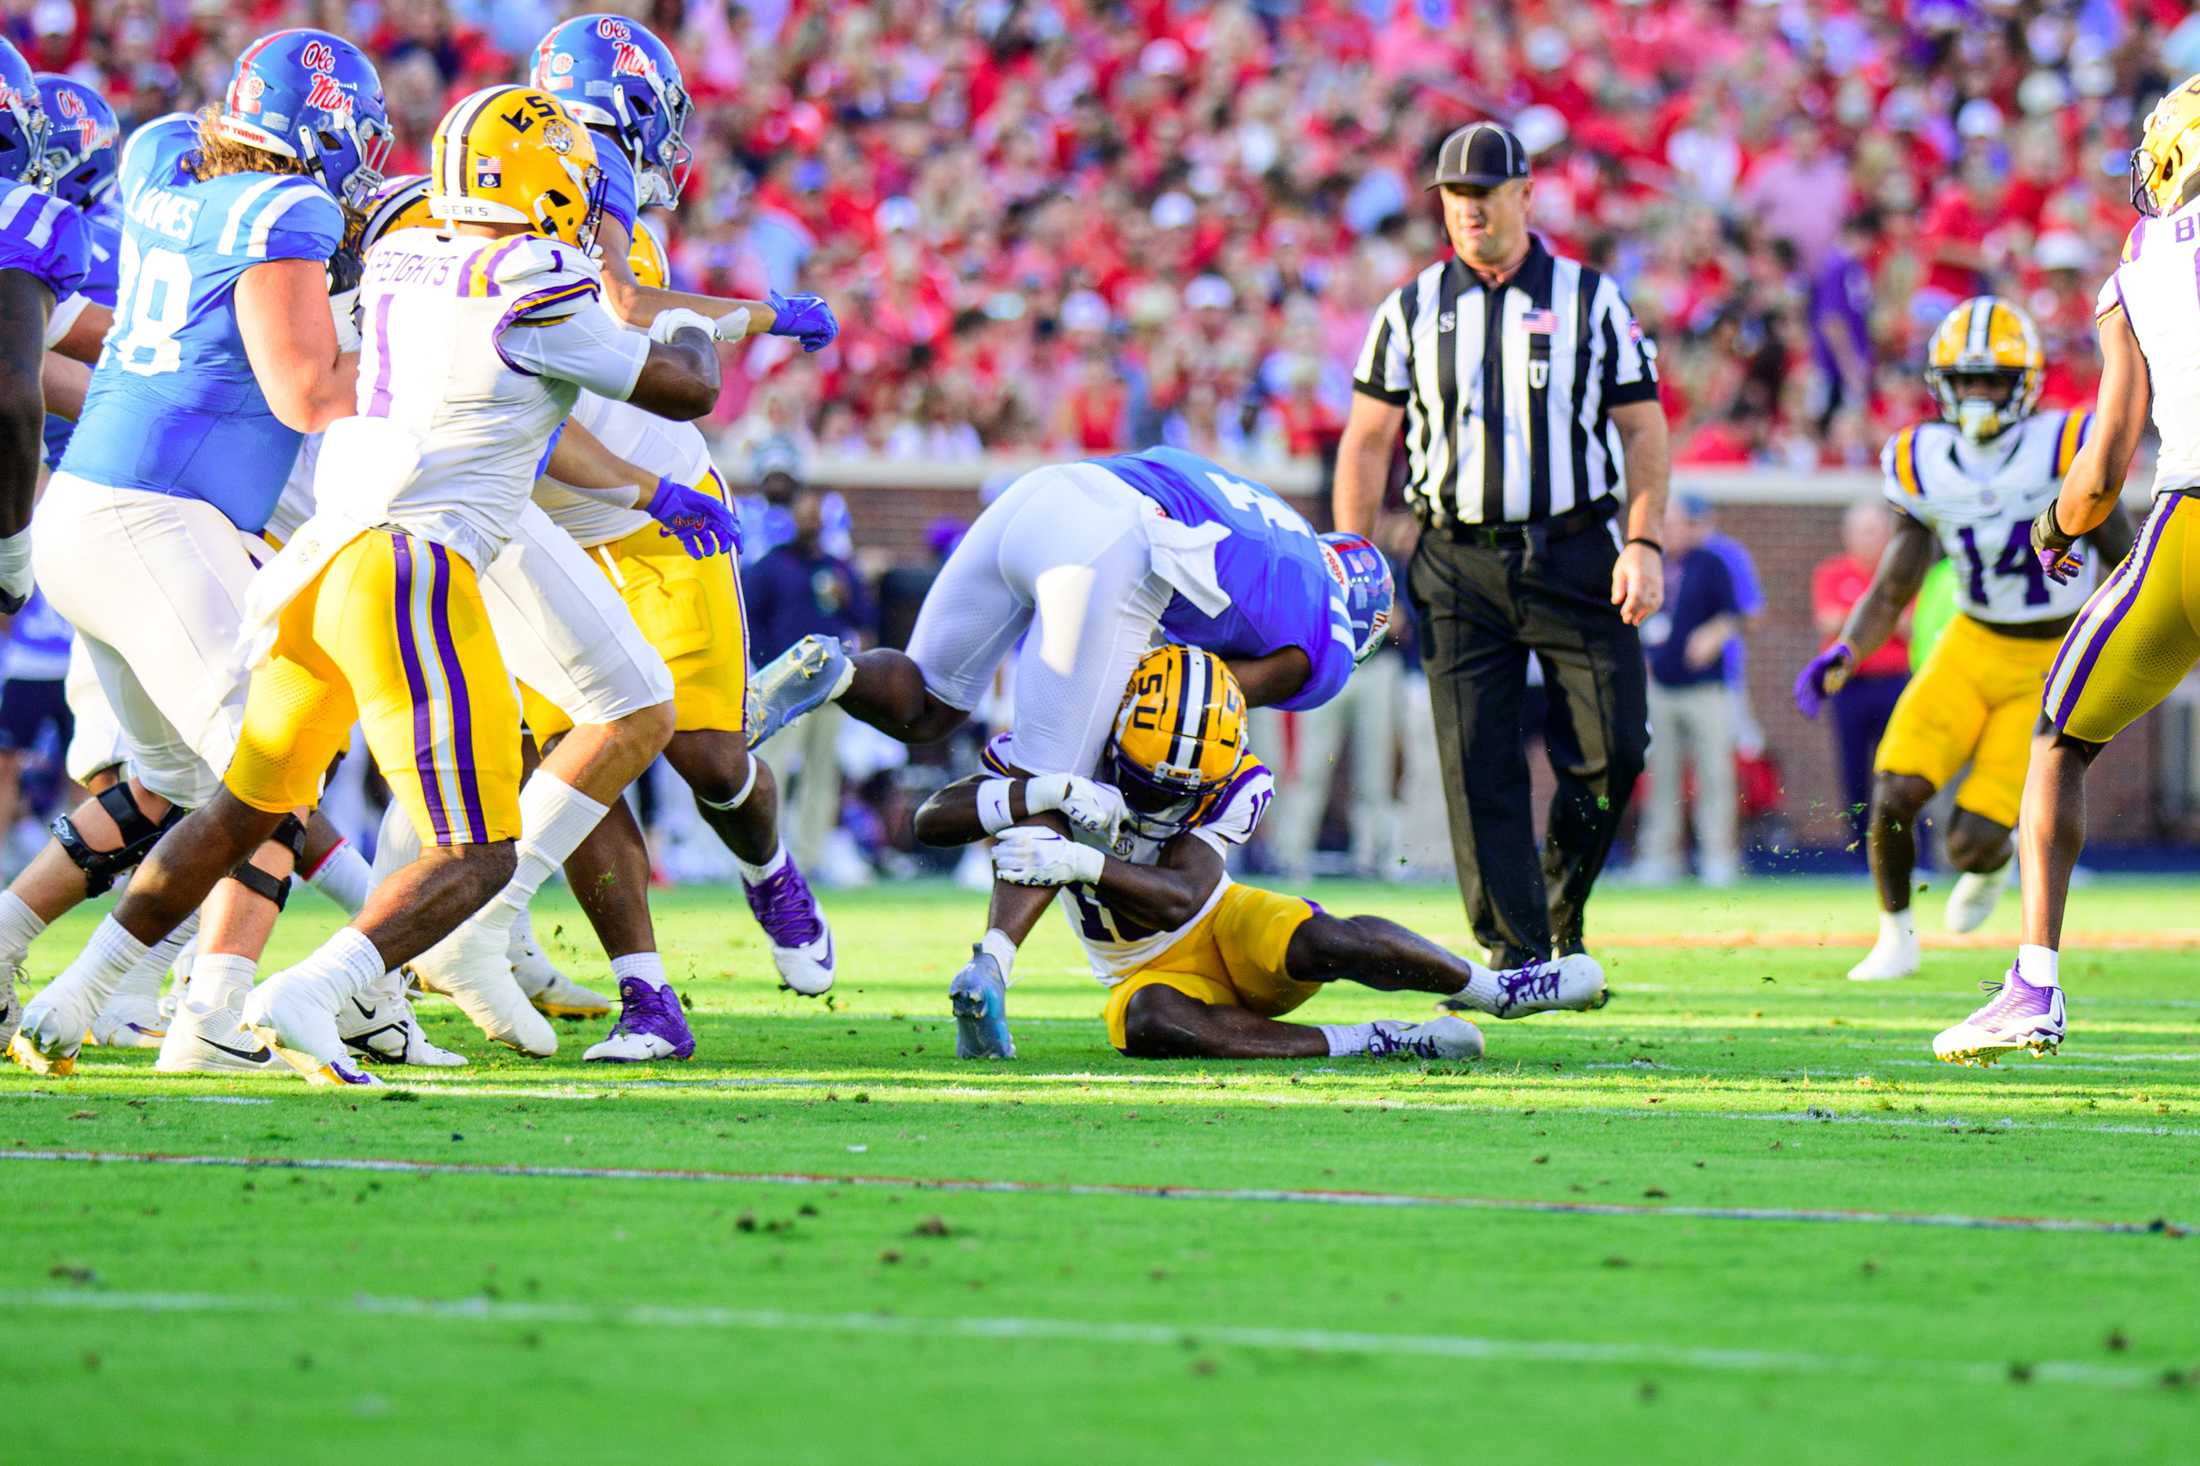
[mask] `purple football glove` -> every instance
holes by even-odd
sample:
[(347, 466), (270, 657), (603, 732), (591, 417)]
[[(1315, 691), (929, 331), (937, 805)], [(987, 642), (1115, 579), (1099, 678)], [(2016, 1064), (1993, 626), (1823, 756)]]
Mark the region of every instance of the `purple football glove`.
[(2056, 505), (2052, 500), (2031, 525), (2030, 542), (2042, 569), (2049, 579), (2058, 584), (2068, 583), (2083, 567), (2083, 556), (2076, 539), (2062, 530), (2056, 512)]
[(690, 557), (698, 560), (729, 551), (737, 553), (741, 543), (736, 521), (726, 506), (711, 496), (661, 477), (656, 492), (644, 507), (645, 512), (662, 526), (659, 534), (676, 536)]
[(1822, 710), (1828, 698), (1839, 690), (1849, 677), (1854, 652), (1846, 642), (1838, 642), (1812, 658), (1795, 681), (1793, 695), (1797, 709), (1807, 719), (1815, 719)]
[(776, 317), (767, 334), (797, 338), (807, 353), (819, 351), (836, 339), (840, 328), (832, 311), (822, 297), (809, 294), (784, 296), (773, 290), (767, 302)]

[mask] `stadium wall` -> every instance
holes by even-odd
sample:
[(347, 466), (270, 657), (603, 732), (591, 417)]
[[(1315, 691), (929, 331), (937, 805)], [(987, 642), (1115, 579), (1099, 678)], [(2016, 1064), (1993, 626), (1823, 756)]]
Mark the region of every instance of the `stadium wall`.
[[(1705, 470), (1676, 474), (1675, 491), (1695, 492), (1715, 504), (1720, 528), (1749, 546), (1764, 584), (1769, 609), (1747, 638), (1750, 693), (1784, 789), (1785, 825), (1794, 844), (1810, 851), (1841, 851), (1851, 839), (1843, 813), (1830, 722), (1807, 723), (1795, 711), (1789, 694), (1794, 673), (1818, 647), (1808, 604), (1812, 573), (1839, 545), (1839, 521), (1849, 503), (1879, 493), (1876, 475), (1867, 473)], [(2200, 691), (2190, 682), (2169, 705), (2146, 718), (2109, 751), (2089, 785), (2089, 818), (2095, 841), (2120, 847), (2189, 844), (2200, 839)], [(968, 520), (978, 512), (982, 488), (1003, 483), (1042, 460), (995, 455), (959, 463), (897, 463), (865, 458), (820, 457), (809, 466), (812, 482), (839, 490), (847, 500), (866, 570), (926, 559), (926, 528), (944, 516)], [(1326, 521), (1321, 468), (1310, 462), (1245, 467), (1247, 473), (1299, 500), (1313, 517)], [(2146, 510), (2143, 495), (2129, 505), (2136, 515)], [(726, 464), (732, 481), (746, 465)]]

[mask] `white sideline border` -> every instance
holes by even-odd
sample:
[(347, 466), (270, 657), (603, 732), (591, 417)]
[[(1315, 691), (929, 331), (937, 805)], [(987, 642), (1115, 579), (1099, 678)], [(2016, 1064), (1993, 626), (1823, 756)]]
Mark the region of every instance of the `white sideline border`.
[(1090, 1319), (1017, 1316), (915, 1315), (880, 1312), (811, 1313), (777, 1309), (491, 1300), (479, 1297), (445, 1299), (362, 1294), (334, 1299), (212, 1294), (42, 1290), (3, 1295), (17, 1310), (158, 1315), (242, 1314), (258, 1318), (346, 1313), (359, 1317), (419, 1320), (441, 1324), (529, 1324), (867, 1336), (925, 1340), (1099, 1344), (1187, 1352), (1213, 1348), (1265, 1352), (1345, 1354), (1376, 1358), (1554, 1363), (1636, 1369), (1678, 1369), (1722, 1374), (1929, 1378), (1964, 1384), (2054, 1385), (2117, 1390), (2161, 1388), (2161, 1370), (2062, 1359), (2013, 1364), (1633, 1343), (1249, 1326), (1236, 1324), (1151, 1324)]
[(1462, 1210), (1608, 1218), (1899, 1226), (1939, 1229), (2129, 1236), (2188, 1235), (2200, 1226), (2184, 1222), (1777, 1207), (1674, 1205), (1264, 1187), (1213, 1187), (1000, 1179), (506, 1163), (432, 1162), (392, 1158), (254, 1156), (11, 1148), (0, 1150), (0, 1163), (79, 1164), (408, 1175), (454, 1175), (478, 1178), (648, 1182), (875, 1189), (929, 1192), (1204, 1202), (1243, 1202), (1368, 1208)]

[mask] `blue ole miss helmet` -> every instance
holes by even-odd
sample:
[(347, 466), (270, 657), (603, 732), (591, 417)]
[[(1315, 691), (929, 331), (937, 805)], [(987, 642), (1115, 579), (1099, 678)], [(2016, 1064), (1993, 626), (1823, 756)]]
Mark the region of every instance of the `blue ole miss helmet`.
[(72, 78), (52, 73), (39, 73), (35, 80), (48, 127), (43, 153), (44, 168), (56, 196), (82, 209), (92, 207), (111, 189), (116, 181), (120, 127), (114, 110), (95, 90)]
[(683, 135), (693, 105), (672, 51), (642, 23), (613, 14), (589, 14), (570, 19), (551, 30), (537, 46), (529, 84), (555, 97), (575, 119), (588, 126), (608, 129), (635, 166), (640, 204), (670, 208), (676, 205), (692, 157)]
[(21, 180), (44, 188), (51, 183), (44, 170), (44, 154), (49, 123), (40, 102), (39, 91), (31, 67), (13, 44), (0, 37), (0, 180)]
[(212, 128), (220, 137), (300, 162), (349, 210), (361, 209), (381, 180), (381, 168), (394, 136), (377, 70), (357, 46), (328, 32), (302, 28), (274, 32), (257, 40), (240, 55)]
[(1395, 596), (1394, 577), (1387, 557), (1363, 535), (1335, 532), (1319, 536), (1325, 567), (1341, 591), (1351, 626), (1356, 664), (1363, 663), (1382, 645), (1391, 625)]

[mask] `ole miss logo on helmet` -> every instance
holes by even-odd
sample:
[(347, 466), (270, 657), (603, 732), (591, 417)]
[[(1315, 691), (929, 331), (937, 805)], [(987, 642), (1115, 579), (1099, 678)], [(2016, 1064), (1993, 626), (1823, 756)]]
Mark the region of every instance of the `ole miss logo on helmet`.
[(332, 76), (323, 74), (314, 76), (303, 104), (308, 108), (324, 111), (340, 117), (349, 117), (353, 108), (352, 98)]
[(621, 42), (630, 41), (632, 33), (627, 21), (614, 17), (604, 17), (599, 19), (595, 27), (596, 33), (600, 38)]
[(308, 43), (300, 52), (300, 62), (306, 69), (323, 74), (334, 73), (336, 58), (332, 48), (323, 41), (315, 40)]
[(56, 91), (55, 100), (56, 109), (63, 118), (75, 123), (80, 123), (87, 118), (88, 113), (80, 96), (74, 91), (64, 89)]
[(613, 74), (652, 78), (656, 76), (657, 70), (652, 59), (636, 45), (626, 41), (620, 41), (614, 46)]

